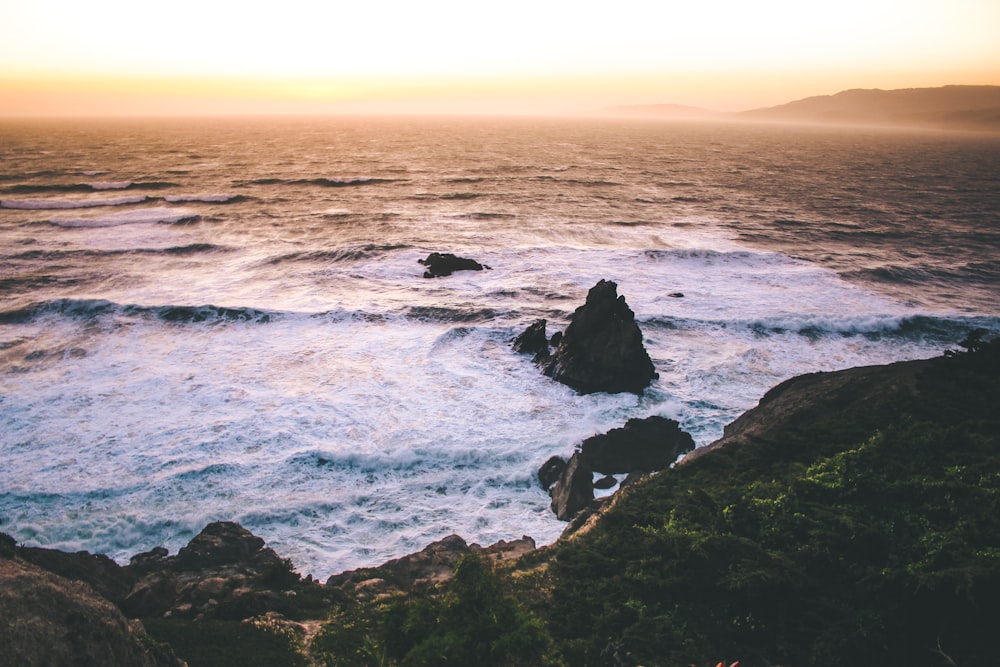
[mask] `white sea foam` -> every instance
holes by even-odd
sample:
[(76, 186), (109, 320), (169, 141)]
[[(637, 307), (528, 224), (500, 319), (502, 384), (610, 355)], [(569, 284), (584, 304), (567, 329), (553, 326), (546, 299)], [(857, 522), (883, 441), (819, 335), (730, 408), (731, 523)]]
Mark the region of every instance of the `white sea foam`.
[(0, 208), (27, 210), (48, 210), (88, 208), (125, 205), (143, 203), (149, 198), (145, 194), (110, 198), (72, 199), (6, 199), (0, 200)]
[(197, 212), (191, 209), (181, 208), (156, 207), (126, 211), (101, 216), (85, 218), (54, 218), (49, 221), (53, 224), (66, 227), (111, 227), (124, 225), (150, 223), (177, 223), (197, 217)]

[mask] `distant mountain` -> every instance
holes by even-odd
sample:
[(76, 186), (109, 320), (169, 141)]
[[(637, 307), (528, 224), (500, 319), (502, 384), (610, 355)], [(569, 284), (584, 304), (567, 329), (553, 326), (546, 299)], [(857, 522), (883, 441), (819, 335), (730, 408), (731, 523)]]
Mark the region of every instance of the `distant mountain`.
[(758, 121), (808, 122), (839, 124), (896, 125), (961, 129), (1000, 131), (1000, 86), (953, 86), (891, 90), (869, 89), (852, 89), (832, 95), (811, 97), (778, 106), (753, 110), (732, 114), (735, 118)]
[(729, 115), (724, 113), (697, 107), (674, 104), (648, 104), (646, 105), (629, 105), (608, 107), (601, 111), (600, 115), (628, 116), (633, 117), (668, 119), (679, 120), (699, 120), (722, 119)]

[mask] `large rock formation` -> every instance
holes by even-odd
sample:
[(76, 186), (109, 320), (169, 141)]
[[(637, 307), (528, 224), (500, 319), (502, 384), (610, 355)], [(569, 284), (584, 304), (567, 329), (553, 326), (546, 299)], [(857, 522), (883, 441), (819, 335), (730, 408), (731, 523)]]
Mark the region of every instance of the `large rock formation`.
[(543, 370), (546, 375), (582, 393), (606, 392), (611, 393), (629, 392), (640, 394), (658, 376), (651, 360), (643, 345), (642, 334), (623, 296), (618, 296), (616, 283), (601, 279), (589, 292), (584, 305), (576, 309), (566, 330), (560, 337), (553, 336), (554, 352), (550, 357), (548, 346), (541, 344), (545, 336), (545, 322), (540, 320), (516, 339), (515, 350), (534, 354), (536, 363), (546, 363)]
[(622, 473), (658, 471), (667, 468), (681, 456), (694, 449), (695, 443), (690, 435), (681, 429), (677, 421), (658, 416), (652, 416), (645, 419), (631, 419), (621, 428), (611, 430), (606, 433), (593, 436), (584, 440), (580, 447), (580, 453), (592, 470), (608, 475)]
[[(628, 473), (633, 479), (643, 474), (666, 469), (682, 455), (694, 450), (694, 441), (690, 435), (681, 429), (677, 421), (657, 416), (652, 416), (645, 419), (629, 419), (623, 427), (585, 439), (568, 461), (553, 456), (543, 464), (538, 472), (539, 482), (552, 496), (552, 509), (560, 520), (568, 520), (590, 505), (594, 499), (593, 472), (607, 476)], [(612, 488), (618, 483), (612, 478), (604, 477), (601, 488)]]

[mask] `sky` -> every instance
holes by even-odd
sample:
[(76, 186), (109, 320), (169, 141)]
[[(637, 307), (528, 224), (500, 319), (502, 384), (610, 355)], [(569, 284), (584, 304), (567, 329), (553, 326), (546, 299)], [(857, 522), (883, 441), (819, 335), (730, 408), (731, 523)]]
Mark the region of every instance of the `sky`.
[(689, 0), (572, 0), (506, 0), (490, 4), (461, 0), (259, 0), (177, 0), (167, 3), (140, 3), (133, 0), (0, 0), (0, 116), (292, 113), (581, 113), (612, 105), (672, 103), (735, 112), (853, 88), (900, 88), (963, 84), (1000, 84), (1000, 0)]

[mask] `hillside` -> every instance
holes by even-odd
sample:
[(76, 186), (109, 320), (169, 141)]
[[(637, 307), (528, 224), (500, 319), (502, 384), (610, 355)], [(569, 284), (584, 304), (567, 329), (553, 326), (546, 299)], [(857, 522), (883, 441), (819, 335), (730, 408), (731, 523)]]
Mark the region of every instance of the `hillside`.
[(840, 124), (893, 125), (973, 130), (1000, 130), (1000, 86), (946, 86), (935, 88), (922, 88), (891, 90), (865, 89), (848, 90), (832, 95), (812, 97), (773, 107), (745, 111), (734, 115), (737, 119), (761, 121), (805, 122)]

